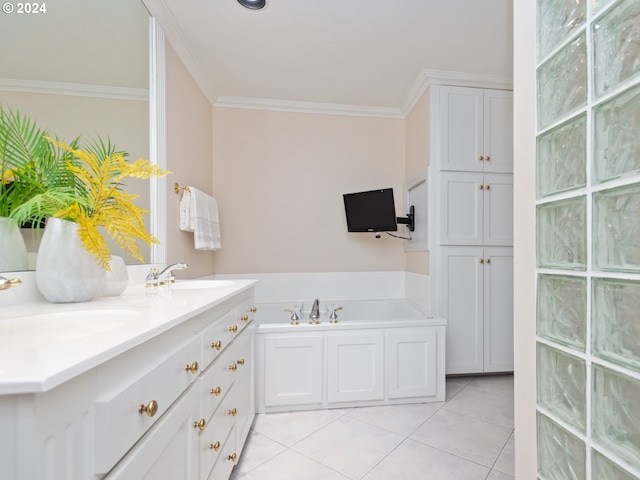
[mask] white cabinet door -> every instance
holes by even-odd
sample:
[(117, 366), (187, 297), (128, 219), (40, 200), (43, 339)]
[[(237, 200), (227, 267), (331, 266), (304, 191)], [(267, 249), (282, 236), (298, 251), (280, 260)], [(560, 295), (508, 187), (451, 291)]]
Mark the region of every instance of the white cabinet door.
[(484, 162), (484, 172), (494, 172), (509, 173), (513, 172), (513, 92), (501, 90), (484, 90), (484, 137), (483, 154), (485, 158)]
[(482, 243), (485, 245), (497, 245), (508, 246), (513, 245), (513, 176), (506, 174), (485, 174), (483, 178), (483, 214)]
[(446, 245), (481, 245), (483, 241), (483, 207), (484, 189), (480, 189), (483, 184), (483, 175), (476, 173), (454, 172), (446, 172), (441, 174), (441, 244)]
[(192, 427), (198, 413), (199, 389), (192, 386), (135, 446), (104, 480), (159, 480), (192, 479), (198, 478), (197, 461), (197, 452), (198, 432)]
[(327, 401), (330, 403), (369, 400), (379, 400), (384, 398), (384, 368), (384, 337), (382, 333), (367, 334), (329, 335), (327, 339), (328, 362), (327, 383)]
[(322, 404), (322, 384), (323, 372), (322, 368), (323, 350), (323, 335), (296, 335), (287, 337), (266, 337), (265, 342), (265, 400), (265, 406)]
[(483, 372), (483, 280), (484, 270), (483, 247), (443, 247), (441, 253), (443, 315), (448, 321), (446, 343), (446, 374), (466, 374)]
[(484, 156), (483, 149), (483, 90), (478, 88), (450, 87), (446, 86), (441, 88), (440, 101), (441, 146), (442, 162), (442, 170), (483, 171), (484, 163), (479, 157)]
[(485, 248), (484, 277), (484, 372), (504, 372), (513, 371), (513, 323), (514, 319), (513, 308), (513, 249), (506, 247)]
[(437, 338), (435, 329), (412, 329), (408, 330), (400, 330), (387, 334), (387, 375), (388, 381), (387, 392), (388, 398), (403, 398), (431, 396), (436, 394), (437, 386), (437, 371), (436, 367), (437, 357), (436, 352)]

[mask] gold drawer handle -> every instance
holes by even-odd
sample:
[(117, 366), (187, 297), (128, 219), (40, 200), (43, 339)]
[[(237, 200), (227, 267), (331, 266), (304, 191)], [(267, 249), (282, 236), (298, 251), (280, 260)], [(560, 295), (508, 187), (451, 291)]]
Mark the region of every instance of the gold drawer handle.
[(234, 451), (234, 453), (228, 456), (228, 460), (235, 462), (237, 457), (236, 453)]
[(200, 421), (196, 422), (194, 422), (193, 427), (198, 429), (201, 431), (203, 431), (204, 430), (206, 426), (206, 422), (205, 419), (201, 419)]
[(257, 309), (256, 307), (253, 307), (249, 310), (253, 313), (256, 313)]
[(213, 450), (217, 452), (221, 449), (220, 448), (221, 445), (219, 441), (218, 441), (214, 444), (210, 444), (210, 450)]
[(237, 369), (237, 365), (235, 364), (233, 364), (228, 366), (228, 370), (234, 371), (234, 373)]
[(241, 322), (242, 321), (246, 321), (245, 322), (249, 320), (249, 319), (248, 315), (244, 315), (240, 317)]
[(479, 189), (482, 190), (484, 189), (484, 185), (479, 185)]
[(146, 413), (149, 417), (153, 417), (157, 412), (158, 410), (158, 404), (155, 400), (151, 400), (146, 406), (142, 404), (139, 406), (138, 411), (138, 415), (142, 415)]
[(490, 156), (486, 156), (485, 160), (488, 161), (490, 161)]
[(231, 416), (236, 416), (237, 414), (237, 410), (238, 409), (234, 408), (233, 409), (228, 411), (228, 414)]
[(487, 259), (486, 262), (488, 264), (492, 263), (491, 262), (491, 259)]
[(211, 389), (210, 392), (211, 395), (220, 396), (221, 392), (221, 387), (219, 386), (214, 389)]
[(245, 363), (245, 359), (243, 358), (237, 361), (238, 366), (239, 365), (244, 365)]
[(185, 370), (185, 371), (190, 372), (193, 374), (197, 374), (198, 370), (199, 367), (198, 362), (194, 362), (190, 365), (186, 365)]
[(484, 159), (484, 156), (480, 156), (479, 159), (481, 161), (485, 160)]
[(486, 185), (485, 189), (488, 190), (490, 190), (491, 186), (490, 185)]
[(484, 262), (484, 259), (480, 259), (479, 262), (481, 264), (485, 263)]
[(230, 327), (227, 329), (231, 332), (236, 333), (238, 329), (237, 325), (234, 325)]
[(220, 350), (222, 346), (222, 342), (219, 340), (216, 342), (211, 343), (211, 348), (213, 349)]

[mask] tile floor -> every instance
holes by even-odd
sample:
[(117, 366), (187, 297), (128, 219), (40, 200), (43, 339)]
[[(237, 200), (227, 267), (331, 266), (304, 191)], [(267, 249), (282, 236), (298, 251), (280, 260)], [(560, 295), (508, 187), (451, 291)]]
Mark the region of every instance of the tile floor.
[(513, 375), (479, 377), (456, 377), (447, 379), (447, 401), (441, 403), (355, 408), (257, 415), (240, 462), (233, 471), (232, 479), (243, 480), (492, 480), (514, 480), (513, 414)]

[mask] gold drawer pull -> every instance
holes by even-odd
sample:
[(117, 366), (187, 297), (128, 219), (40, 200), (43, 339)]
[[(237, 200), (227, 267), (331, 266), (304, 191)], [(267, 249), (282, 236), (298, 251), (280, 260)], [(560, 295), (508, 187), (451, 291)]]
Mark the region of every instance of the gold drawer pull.
[(194, 362), (190, 365), (186, 365), (185, 370), (185, 371), (190, 372), (193, 374), (197, 374), (198, 370), (199, 367), (198, 362)]
[(228, 460), (235, 462), (237, 457), (236, 453), (234, 451), (234, 453), (228, 456)]
[(479, 185), (479, 189), (482, 190), (484, 189), (484, 185)]
[(491, 259), (487, 259), (486, 262), (488, 264), (492, 263), (491, 262)]
[(480, 259), (479, 262), (479, 263), (483, 264), (484, 263), (484, 259)]
[(227, 329), (231, 332), (236, 333), (238, 329), (237, 325), (234, 325), (230, 327)]
[(485, 160), (488, 161), (490, 161), (490, 156), (486, 156)]
[(253, 313), (256, 313), (257, 309), (256, 307), (253, 307), (249, 310)]
[(204, 430), (206, 426), (206, 422), (205, 419), (201, 419), (200, 421), (196, 422), (194, 422), (193, 427), (198, 429), (201, 431), (203, 431)]
[(485, 189), (488, 190), (490, 190), (491, 186), (490, 185), (486, 185)]
[(155, 400), (151, 400), (146, 406), (142, 404), (139, 406), (138, 411), (138, 415), (142, 415), (146, 413), (149, 417), (153, 417), (157, 412), (158, 410), (158, 404)]
[(210, 392), (211, 395), (220, 396), (221, 392), (221, 387), (219, 386), (214, 389), (211, 389)]
[(234, 373), (237, 369), (237, 365), (235, 364), (233, 364), (228, 366), (228, 370), (234, 371)]
[(237, 410), (238, 409), (234, 408), (233, 409), (228, 411), (228, 414), (231, 416), (236, 416), (237, 414)]
[(218, 441), (214, 444), (210, 444), (210, 450), (213, 450), (217, 452), (221, 449), (220, 448), (221, 445), (219, 441)]
[(485, 160), (484, 159), (484, 156), (480, 156), (479, 159), (481, 161)]
[(245, 363), (245, 359), (243, 358), (237, 361), (238, 366), (239, 365), (244, 365)]
[(241, 322), (242, 321), (246, 321), (245, 322), (249, 320), (249, 319), (248, 315), (244, 315), (240, 317)]
[(213, 349), (220, 350), (222, 346), (222, 342), (219, 340), (216, 342), (211, 343), (211, 348)]

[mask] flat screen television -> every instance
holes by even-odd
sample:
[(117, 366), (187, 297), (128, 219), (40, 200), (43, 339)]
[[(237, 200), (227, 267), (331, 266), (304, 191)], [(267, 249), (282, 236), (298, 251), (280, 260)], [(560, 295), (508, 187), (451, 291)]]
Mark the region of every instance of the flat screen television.
[(375, 190), (347, 194), (343, 194), (347, 224), (349, 232), (374, 232), (397, 231), (397, 220), (392, 187)]

